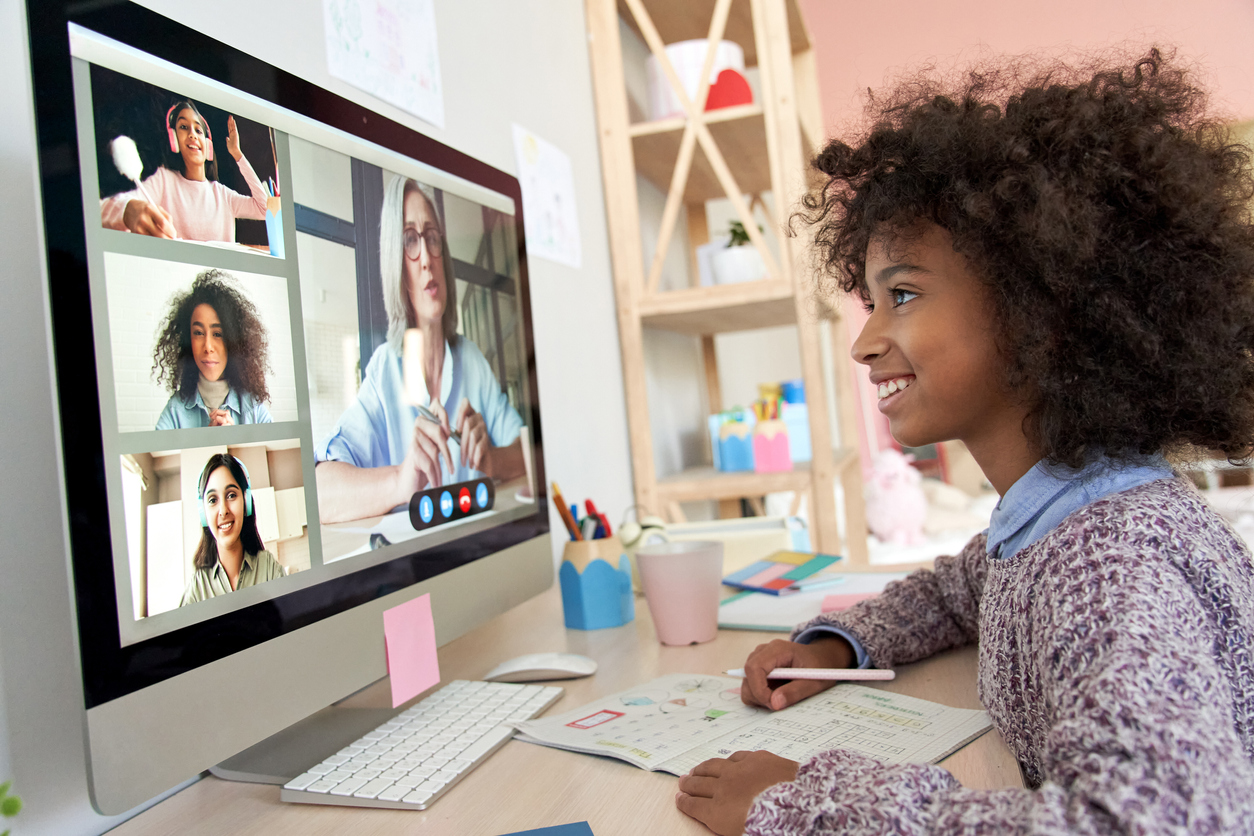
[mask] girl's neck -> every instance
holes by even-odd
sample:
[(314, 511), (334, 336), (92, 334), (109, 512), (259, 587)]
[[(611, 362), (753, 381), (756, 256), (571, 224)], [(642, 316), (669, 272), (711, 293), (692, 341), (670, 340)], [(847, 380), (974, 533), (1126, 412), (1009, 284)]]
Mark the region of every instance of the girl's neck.
[(219, 560), (227, 573), (232, 589), (236, 589), (243, 562), (244, 552), (242, 541), (238, 538), (233, 546), (224, 548), (221, 543), (217, 543)]
[(1041, 459), (1040, 453), (1027, 437), (1023, 429), (1029, 412), (1025, 407), (1014, 406), (1006, 408), (1005, 414), (984, 424), (981, 433), (976, 437), (961, 438), (988, 480), (999, 495), (1005, 495), (1006, 491)]
[(206, 171), (204, 163), (193, 165), (184, 161), (184, 170), (183, 175), (187, 180), (200, 181), (202, 182), (207, 180)]
[(438, 402), (441, 394), (442, 378), (445, 350), (445, 343), (441, 323), (428, 323), (421, 329), (423, 342), (424, 376), (431, 401)]

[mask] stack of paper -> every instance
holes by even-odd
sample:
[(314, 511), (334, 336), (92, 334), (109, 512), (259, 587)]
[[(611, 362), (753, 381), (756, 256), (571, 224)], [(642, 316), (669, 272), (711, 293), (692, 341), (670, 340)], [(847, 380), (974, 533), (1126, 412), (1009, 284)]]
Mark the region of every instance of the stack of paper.
[[(795, 627), (811, 620), (823, 612), (843, 608), (838, 605), (850, 600), (856, 595), (881, 592), (888, 583), (904, 578), (910, 573), (904, 572), (877, 572), (873, 573), (845, 573), (839, 575), (839, 583), (821, 586), (784, 596), (768, 595), (752, 592), (744, 592), (725, 599), (719, 607), (719, 627), (723, 629), (756, 630), (779, 632), (789, 632)], [(823, 579), (826, 575), (814, 575), (814, 579)]]
[(672, 674), (557, 716), (516, 723), (521, 733), (516, 739), (569, 750), (618, 758), (644, 769), (682, 775), (706, 759), (725, 757), (738, 750), (764, 750), (800, 762), (820, 752), (840, 748), (861, 752), (889, 763), (936, 763), (992, 727), (986, 711), (958, 709), (865, 686), (841, 684), (776, 713), (741, 704), (739, 679), (691, 674)]

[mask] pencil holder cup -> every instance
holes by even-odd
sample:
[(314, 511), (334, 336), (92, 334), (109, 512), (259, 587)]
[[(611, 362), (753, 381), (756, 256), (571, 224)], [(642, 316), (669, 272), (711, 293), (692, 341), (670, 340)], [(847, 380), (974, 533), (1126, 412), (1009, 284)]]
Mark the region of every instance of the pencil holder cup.
[(284, 243), (282, 213), (282, 202), (280, 197), (269, 197), (266, 202), (267, 206), (265, 220), (268, 243), (271, 255), (275, 257), (284, 258)]
[(566, 542), (559, 574), (565, 625), (569, 629), (592, 630), (619, 626), (631, 622), (635, 617), (631, 567), (621, 542), (616, 536), (594, 540)]
[(753, 425), (745, 421), (726, 422), (720, 427), (719, 450), (719, 468), (725, 472), (754, 471), (754, 456)]
[(788, 431), (785, 422), (780, 420), (761, 421), (755, 426), (753, 434), (753, 450), (754, 470), (759, 473), (787, 471), (792, 469), (792, 460), (790, 456)]

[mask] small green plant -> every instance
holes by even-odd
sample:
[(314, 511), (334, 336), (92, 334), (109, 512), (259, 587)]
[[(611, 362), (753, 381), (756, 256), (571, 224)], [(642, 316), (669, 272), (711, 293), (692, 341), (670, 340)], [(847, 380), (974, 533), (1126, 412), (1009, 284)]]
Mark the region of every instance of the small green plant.
[[(732, 221), (729, 225), (729, 230), (730, 240), (728, 244), (728, 248), (748, 245), (750, 242), (750, 238), (742, 222), (738, 221)], [(758, 227), (759, 233), (764, 231), (760, 224)]]
[[(16, 795), (8, 794), (11, 787), (11, 782), (5, 782), (0, 785), (0, 816), (7, 818), (11, 818), (17, 815), (22, 809), (22, 803), (21, 798)], [(10, 836), (10, 830), (6, 829), (0, 835), (1, 836)]]

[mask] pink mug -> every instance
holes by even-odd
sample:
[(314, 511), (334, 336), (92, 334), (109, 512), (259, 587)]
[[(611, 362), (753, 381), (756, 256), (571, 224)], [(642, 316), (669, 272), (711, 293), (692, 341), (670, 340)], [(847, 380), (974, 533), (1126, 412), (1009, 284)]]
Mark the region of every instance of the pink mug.
[(643, 589), (660, 642), (665, 645), (686, 645), (706, 642), (716, 638), (718, 627), (718, 606), (723, 564), (723, 543), (710, 541), (680, 541), (654, 544), (640, 548), (636, 554)]

